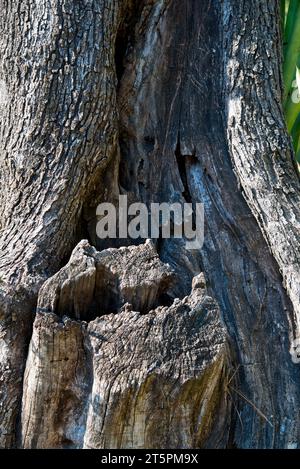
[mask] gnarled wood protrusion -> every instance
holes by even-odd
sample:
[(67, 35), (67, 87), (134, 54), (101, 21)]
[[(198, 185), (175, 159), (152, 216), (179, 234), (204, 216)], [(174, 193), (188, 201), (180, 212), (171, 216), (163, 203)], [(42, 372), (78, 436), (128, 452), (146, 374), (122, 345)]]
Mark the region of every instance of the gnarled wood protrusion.
[[(128, 301), (144, 300), (149, 308), (157, 302), (161, 291), (165, 291), (173, 277), (172, 269), (160, 262), (151, 242), (143, 245), (98, 252), (83, 241), (75, 250), (68, 265), (46, 282), (41, 290), (25, 374), (22, 414), (22, 443), (25, 448), (190, 448), (223, 445), (228, 438), (230, 401), (226, 389), (230, 357), (225, 330), (220, 321), (220, 311), (214, 300), (207, 295), (203, 283), (195, 282), (193, 292), (182, 300), (176, 299), (171, 306), (160, 306), (146, 314), (137, 313)], [(102, 315), (89, 322), (72, 319), (66, 316), (76, 310), (78, 318), (87, 317), (91, 307), (98, 315), (103, 314), (103, 303), (98, 301), (108, 293), (103, 289), (98, 290), (97, 275), (102, 276), (102, 282), (110, 289), (111, 273), (116, 274), (120, 304), (116, 314)], [(126, 286), (122, 291), (123, 279)]]

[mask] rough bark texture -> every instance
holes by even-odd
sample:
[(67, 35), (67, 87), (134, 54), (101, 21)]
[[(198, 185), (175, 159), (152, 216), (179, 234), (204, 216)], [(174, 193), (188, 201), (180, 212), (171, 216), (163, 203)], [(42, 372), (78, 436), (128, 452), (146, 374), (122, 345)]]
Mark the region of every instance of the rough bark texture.
[(6, 189), (0, 191), (0, 218), (1, 230), (0, 241), (1, 297), (0, 301), (1, 335), (3, 339), (1, 366), (2, 373), (1, 402), (4, 410), (0, 415), (1, 443), (10, 445), (14, 436), (14, 425), (20, 397), (20, 386), (25, 358), (24, 351), (29, 334), (31, 316), (39, 287), (46, 278), (58, 269), (78, 238), (82, 208), (98, 188), (100, 174), (111, 158), (118, 156), (117, 133), (116, 85), (114, 46), (125, 1), (94, 1), (76, 2), (65, 0), (9, 2), (3, 0), (0, 5), (1, 15), (0, 72), (1, 86), (5, 96), (1, 104), (0, 166), (1, 180)]
[[(281, 97), (279, 7), (275, 1), (197, 0), (91, 1), (78, 2), (65, 0), (10, 2), (2, 0), (0, 31), (0, 174), (2, 186), (0, 193), (0, 272), (0, 446), (77, 448), (142, 447), (242, 447), (291, 448), (300, 446), (300, 374), (289, 353), (290, 339), (299, 336), (299, 183), (292, 166), (291, 145), (287, 136), (280, 103)], [(205, 207), (205, 243), (200, 251), (187, 251), (184, 240), (168, 239), (129, 247), (133, 240), (98, 240), (95, 233), (95, 207), (99, 201), (116, 201), (119, 193), (128, 195), (129, 201), (156, 202), (203, 202)], [(91, 241), (77, 244), (68, 264), (68, 257), (79, 240), (86, 237)]]
[[(182, 300), (177, 299), (169, 308), (160, 306), (144, 315), (135, 311), (133, 307), (151, 308), (162, 293), (168, 289), (173, 273), (168, 266), (160, 262), (151, 242), (141, 246), (106, 250), (99, 253), (83, 241), (74, 251), (68, 265), (44, 284), (40, 292), (38, 306), (25, 374), (22, 415), (22, 443), (25, 448), (82, 448), (136, 448), (195, 447), (204, 446), (209, 438), (218, 446), (228, 433), (229, 425), (225, 419), (214, 422), (221, 408), (224, 416), (230, 407), (225, 390), (229, 356), (225, 330), (220, 321), (220, 312), (215, 302), (206, 295), (204, 284), (195, 279), (193, 292)], [(99, 317), (88, 323), (75, 321), (69, 317), (86, 318), (103, 313), (109, 313), (113, 305), (119, 304), (120, 312)], [(106, 288), (107, 301), (102, 286)], [(214, 423), (217, 428), (211, 433)]]

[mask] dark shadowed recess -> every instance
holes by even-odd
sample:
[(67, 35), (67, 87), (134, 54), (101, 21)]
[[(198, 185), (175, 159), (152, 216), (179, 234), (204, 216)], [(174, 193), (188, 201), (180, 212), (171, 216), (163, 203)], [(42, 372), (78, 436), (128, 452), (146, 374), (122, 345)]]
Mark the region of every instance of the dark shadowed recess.
[[(71, 248), (84, 236), (100, 251), (104, 248), (135, 244), (130, 239), (102, 242), (95, 238), (95, 206), (102, 201), (116, 201), (119, 194), (127, 194), (129, 203), (139, 201), (149, 205), (153, 202), (203, 202), (205, 210), (205, 242), (201, 251), (188, 251), (183, 240), (159, 239), (156, 246), (161, 261), (169, 264), (175, 273), (175, 280), (164, 292), (159, 292), (152, 305), (141, 309), (142, 314), (159, 305), (169, 305), (175, 297), (182, 298), (190, 293), (193, 277), (203, 271), (209, 295), (218, 302), (231, 346), (232, 359), (235, 363), (230, 398), (234, 403), (232, 421), (225, 411), (219, 418), (231, 420), (230, 441), (214, 442), (214, 446), (261, 447), (288, 447), (291, 435), (299, 441), (299, 429), (295, 428), (300, 406), (299, 371), (290, 361), (287, 312), (293, 309), (284, 289), (278, 267), (270, 253), (261, 231), (246, 202), (234, 171), (227, 134), (229, 125), (226, 120), (227, 90), (226, 65), (230, 59), (231, 39), (224, 27), (227, 5), (238, 5), (237, 0), (168, 0), (156, 2), (146, 0), (142, 2), (132, 2), (115, 38), (115, 71), (111, 68), (109, 96), (105, 99), (97, 95), (92, 104), (103, 101), (108, 125), (112, 125), (110, 138), (104, 145), (99, 136), (106, 134), (98, 115), (92, 131), (93, 152), (97, 155), (98, 145), (110, 150), (107, 164), (95, 157), (92, 169), (83, 167), (81, 175), (77, 163), (67, 175), (73, 181), (65, 186), (72, 202), (80, 200), (70, 220), (66, 217), (73, 209), (69, 199), (65, 199), (71, 209), (61, 212), (64, 229), (58, 229), (60, 222), (56, 223), (46, 259), (39, 253), (38, 259), (49, 260), (47, 275), (53, 274), (61, 262), (65, 263)], [(118, 311), (121, 306), (118, 281), (111, 273), (103, 272), (96, 289), (91, 281), (91, 308), (84, 317), (76, 316), (71, 306), (68, 312), (63, 306), (62, 313), (89, 321), (100, 315)], [(60, 249), (74, 220), (78, 221), (78, 228), (69, 246)], [(80, 137), (77, 152), (72, 149), (72, 157), (77, 155), (79, 163), (90, 158), (90, 152), (83, 153)], [(99, 63), (95, 73), (96, 92), (104, 65)], [(116, 124), (114, 104), (114, 85), (117, 89), (118, 119)], [(26, 353), (14, 354), (14, 363), (25, 362)], [(7, 428), (12, 429), (18, 404), (14, 406)], [(234, 18), (242, 31), (245, 22), (241, 15)], [(86, 114), (100, 113), (102, 109), (85, 107)], [(68, 285), (68, 298), (74, 301), (72, 285)], [(7, 403), (21, 398), (7, 393)], [(8, 383), (17, 394), (15, 383), (12, 378)], [(83, 280), (79, 273), (73, 281), (79, 283)], [(114, 139), (117, 127), (119, 132), (117, 146)], [(81, 191), (85, 183), (89, 190), (83, 195)], [(81, 289), (77, 289), (80, 305), (82, 301)], [(100, 284), (106, 273), (108, 284)], [(18, 363), (20, 381), (23, 371)], [(83, 205), (82, 217), (77, 216)], [(67, 254), (63, 259), (57, 252)], [(76, 174), (76, 192), (73, 174)], [(92, 296), (95, 290), (101, 296)], [(261, 103), (253, 102), (253, 108)]]

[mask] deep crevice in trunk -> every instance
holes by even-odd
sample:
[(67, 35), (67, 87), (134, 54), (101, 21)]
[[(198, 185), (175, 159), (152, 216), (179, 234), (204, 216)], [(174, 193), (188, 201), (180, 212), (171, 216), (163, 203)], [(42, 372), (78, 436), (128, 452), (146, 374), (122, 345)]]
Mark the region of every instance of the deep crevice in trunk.
[[(118, 2), (95, 2), (92, 8), (103, 8), (103, 24), (98, 23), (98, 10), (93, 17), (76, 3), (74, 35), (83, 30), (103, 32), (81, 47), (85, 52), (77, 64), (83, 80), (74, 107), (74, 119), (62, 128), (55, 128), (56, 108), (63, 105), (69, 89), (68, 81), (71, 64), (56, 74), (62, 77), (61, 86), (43, 66), (48, 52), (26, 42), (29, 37), (20, 29), (20, 43), (5, 57), (11, 45), (4, 43), (11, 31), (1, 35), (3, 58), (1, 65), (7, 76), (17, 76), (12, 57), (20, 55), (24, 47), (34, 48), (38, 64), (32, 64), (42, 75), (34, 89), (36, 75), (21, 75), (18, 87), (11, 81), (13, 135), (20, 135), (19, 120), (22, 125), (31, 114), (43, 135), (35, 142), (34, 131), (29, 137), (26, 167), (33, 163), (34, 177), (19, 165), (5, 163), (2, 168), (13, 183), (3, 195), (3, 206), (20, 208), (19, 215), (26, 212), (28, 186), (37, 197), (45, 189), (37, 184), (42, 173), (46, 182), (52, 181), (51, 191), (42, 193), (49, 204), (41, 215), (41, 239), (27, 243), (36, 230), (24, 219), (22, 238), (9, 230), (3, 248), (10, 238), (17, 247), (15, 257), (9, 253), (3, 262), (5, 279), (14, 280), (6, 293), (14, 295), (19, 277), (34, 298), (41, 286), (24, 385), (22, 421), (23, 447), (107, 447), (108, 442), (115, 447), (156, 447), (197, 446), (288, 447), (298, 441), (299, 375), (289, 357), (288, 331), (296, 328), (298, 271), (282, 270), (294, 305), (294, 315), (275, 262), (261, 233), (262, 229), (280, 266), (285, 268), (269, 229), (268, 197), (260, 209), (246, 170), (253, 159), (252, 172), (262, 177), (261, 182), (268, 180), (270, 168), (274, 168), (269, 181), (279, 181), (275, 203), (284, 205), (283, 219), (297, 220), (298, 197), (290, 167), (283, 155), (290, 146), (278, 110), (278, 59), (269, 43), (251, 57), (253, 28), (261, 46), (265, 41), (263, 31), (266, 23), (276, 41), (278, 11), (272, 5), (256, 1), (250, 4), (226, 0), (222, 6), (212, 1), (173, 1), (130, 3), (122, 25)], [(94, 236), (96, 203), (115, 200), (120, 192), (129, 194), (129, 201), (156, 202), (206, 202), (206, 242), (200, 253), (189, 253), (182, 241), (157, 239), (158, 256), (163, 262), (150, 278), (143, 258), (147, 246), (135, 247), (135, 268), (128, 274), (128, 250), (118, 251), (118, 264), (109, 259), (112, 278), (102, 270), (99, 282), (91, 263), (90, 247), (75, 247), (75, 264), (67, 265), (67, 257), (82, 235), (100, 250), (119, 245), (116, 241), (99, 242)], [(26, 309), (30, 311), (29, 301), (19, 301), (18, 291), (11, 304), (1, 298), (4, 333), (11, 337), (8, 362), (13, 364), (13, 376), (3, 375), (9, 391), (1, 397), (8, 412), (0, 418), (2, 446), (12, 446), (15, 431), (16, 399), (20, 402), (20, 383), (27, 352), (23, 353)], [(228, 362), (232, 363), (233, 349), (241, 365), (236, 375), (243, 397), (235, 395), (244, 431), (240, 432), (240, 418), (230, 419), (233, 411), (227, 394)], [(55, 49), (66, 36), (54, 28), (74, 20), (60, 10), (52, 31), (43, 26), (38, 9), (36, 23), (39, 38), (55, 39)], [(167, 263), (173, 267), (178, 281), (161, 291), (158, 286)], [(203, 269), (208, 288), (191, 289), (192, 279)], [(260, 106), (264, 101), (273, 106), (277, 121), (274, 128), (265, 122), (269, 111)], [(131, 408), (149, 419), (143, 433), (130, 414)], [(5, 146), (10, 137), (4, 134), (1, 149), (13, 161), (21, 156)], [(287, 236), (281, 251), (288, 267), (296, 251), (288, 252)], [(52, 79), (60, 99), (56, 100), (46, 86)], [(49, 108), (39, 122), (39, 102), (44, 110), (47, 91)], [(41, 382), (41, 395), (35, 395), (29, 383)], [(198, 425), (197, 416), (203, 416), (202, 402), (209, 402), (208, 412)], [(18, 109), (22, 98), (27, 99), (28, 115)], [(275, 424), (273, 428), (255, 411), (255, 406)], [(263, 97), (259, 103), (254, 98), (249, 83)], [(268, 145), (278, 135), (279, 152)], [(65, 411), (64, 418), (52, 418), (59, 409)], [(293, 198), (295, 217), (291, 217), (289, 199)], [(50, 168), (42, 168), (43, 162), (62, 164)], [(57, 318), (56, 313), (87, 321)], [(86, 375), (86, 354), (93, 371)], [(241, 105), (248, 118), (239, 122)], [(241, 186), (259, 227), (241, 194)], [(261, 66), (262, 80), (257, 78), (256, 65)], [(15, 180), (22, 190), (16, 200)], [(284, 368), (272, 358), (281, 355)], [(247, 85), (238, 81), (243, 76), (248, 78)], [(137, 387), (128, 387), (132, 376)], [(140, 243), (125, 239), (123, 245)], [(166, 413), (156, 405), (163, 401)], [(6, 367), (6, 348), (1, 366)], [(193, 308), (184, 307), (184, 302), (192, 302)], [(72, 36), (65, 49), (73, 47)], [(228, 120), (222, 120), (228, 106)], [(102, 41), (108, 46), (99, 52)], [(25, 150), (19, 141), (18, 153)], [(258, 133), (255, 145), (251, 135)], [(228, 351), (227, 333), (232, 345)], [(239, 178), (232, 172), (232, 162)], [(280, 191), (281, 184), (289, 197)], [(125, 422), (131, 430), (129, 438)], [(19, 320), (16, 326), (10, 318)]]

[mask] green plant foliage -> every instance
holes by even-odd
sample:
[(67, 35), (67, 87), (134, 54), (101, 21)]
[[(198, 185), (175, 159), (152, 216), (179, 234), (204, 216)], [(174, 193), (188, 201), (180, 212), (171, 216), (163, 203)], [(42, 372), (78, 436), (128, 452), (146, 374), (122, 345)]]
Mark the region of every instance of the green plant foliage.
[(283, 70), (284, 86), (283, 105), (288, 129), (292, 137), (296, 156), (296, 160), (300, 163), (300, 0), (282, 0), (281, 4), (283, 32), (284, 48), (284, 59)]

